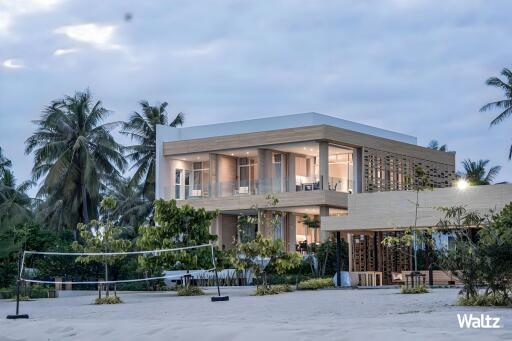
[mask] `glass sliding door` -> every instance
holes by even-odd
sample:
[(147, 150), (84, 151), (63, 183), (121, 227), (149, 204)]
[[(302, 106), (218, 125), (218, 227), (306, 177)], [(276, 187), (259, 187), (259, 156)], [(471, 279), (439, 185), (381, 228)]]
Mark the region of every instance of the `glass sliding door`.
[(193, 162), (192, 186), (191, 197), (207, 197), (209, 194), (209, 161), (205, 161), (201, 162)]
[(272, 160), (272, 192), (275, 193), (284, 192), (285, 188), (285, 176), (286, 172), (284, 168), (284, 155), (280, 153), (273, 153)]
[(237, 178), (238, 176), (237, 190), (237, 194), (255, 194), (256, 188), (255, 184), (256, 180), (256, 163), (255, 159), (251, 158), (238, 158), (238, 171)]

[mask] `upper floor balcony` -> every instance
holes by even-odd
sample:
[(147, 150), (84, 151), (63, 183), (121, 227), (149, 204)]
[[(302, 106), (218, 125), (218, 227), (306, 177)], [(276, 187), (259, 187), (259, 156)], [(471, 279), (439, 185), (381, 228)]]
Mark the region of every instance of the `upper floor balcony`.
[(327, 191), (352, 193), (354, 186), (354, 149), (313, 141), (301, 143), (279, 145), (262, 148), (227, 150), (211, 153), (199, 153), (176, 156), (168, 159), (166, 179), (163, 189), (163, 198), (181, 200), (235, 197), (257, 195), (268, 193)]

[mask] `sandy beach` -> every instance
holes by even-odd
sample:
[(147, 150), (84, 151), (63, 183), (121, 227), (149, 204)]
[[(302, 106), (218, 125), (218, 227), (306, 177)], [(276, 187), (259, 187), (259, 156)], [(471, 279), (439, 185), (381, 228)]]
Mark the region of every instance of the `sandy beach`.
[[(273, 296), (257, 297), (250, 296), (252, 288), (223, 289), (223, 294), (230, 295), (230, 302), (211, 303), (209, 296), (193, 297), (177, 297), (173, 292), (151, 293), (122, 293), (124, 304), (96, 306), (91, 304), (95, 296), (64, 297), (56, 299), (42, 299), (21, 303), (21, 312), (30, 314), (30, 320), (6, 320), (5, 316), (14, 312), (15, 302), (8, 300), (0, 300), (0, 341), (23, 340), (216, 340), (360, 340), (364, 339), (393, 340), (493, 340), (512, 339), (512, 309), (500, 308), (459, 307), (454, 305), (458, 289), (434, 289), (432, 293), (421, 295), (400, 295), (397, 289), (347, 290), (329, 290), (287, 293)], [(501, 329), (459, 329), (457, 313), (489, 314), (501, 318)], [(208, 290), (208, 295), (214, 295), (214, 290)]]

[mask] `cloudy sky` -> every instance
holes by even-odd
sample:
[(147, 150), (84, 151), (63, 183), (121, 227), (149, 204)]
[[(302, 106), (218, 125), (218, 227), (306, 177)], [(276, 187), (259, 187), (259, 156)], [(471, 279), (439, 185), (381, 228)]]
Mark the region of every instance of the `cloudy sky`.
[(87, 88), (112, 111), (109, 120), (125, 120), (143, 98), (151, 102), (168, 101), (171, 113), (186, 112), (186, 126), (294, 113), (314, 111), (417, 136), (419, 144), (426, 145), (433, 138), (457, 152), (458, 169), (462, 159), (490, 159), (492, 164), (504, 166), (498, 181), (512, 181), (512, 162), (508, 161), (508, 148), (512, 141), (512, 119), (498, 127), (489, 128), (493, 113), (479, 113), (480, 106), (504, 96), (499, 90), (485, 86), (487, 77), (498, 75), (503, 67), (512, 67), (510, 12), (512, 1), (443, 0), (343, 1), (144, 1), (0, 0), (0, 145), (13, 162), (16, 176), (21, 180), (29, 178), (33, 158), (24, 154), (24, 141), (36, 128), (30, 121), (39, 118), (43, 107), (52, 100)]

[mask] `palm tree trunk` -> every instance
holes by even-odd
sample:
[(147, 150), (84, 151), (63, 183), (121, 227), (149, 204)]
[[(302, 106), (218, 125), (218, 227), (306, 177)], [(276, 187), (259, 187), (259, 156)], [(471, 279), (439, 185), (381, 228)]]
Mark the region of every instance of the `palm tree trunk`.
[(89, 222), (88, 208), (87, 201), (87, 193), (85, 185), (86, 184), (82, 184), (82, 208), (83, 222), (86, 224), (90, 223)]

